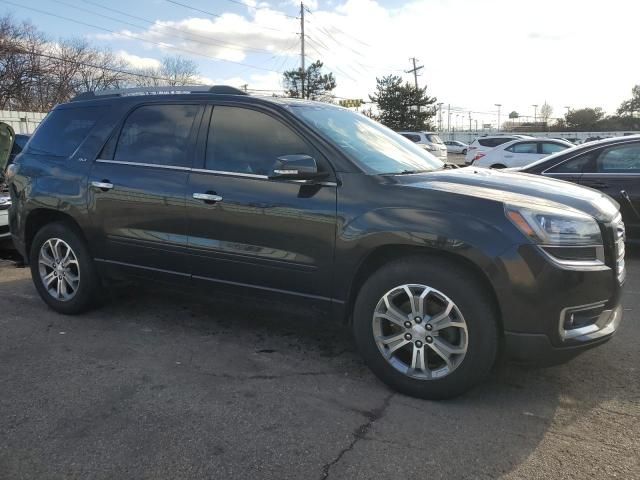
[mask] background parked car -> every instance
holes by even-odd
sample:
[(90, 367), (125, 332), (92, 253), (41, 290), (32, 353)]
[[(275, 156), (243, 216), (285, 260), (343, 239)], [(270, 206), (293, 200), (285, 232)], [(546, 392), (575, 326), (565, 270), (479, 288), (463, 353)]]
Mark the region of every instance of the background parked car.
[(515, 135), (510, 135), (488, 136), (476, 138), (468, 147), (465, 159), (465, 164), (470, 164), (478, 154), (483, 154), (487, 151), (492, 149), (502, 144), (521, 138), (534, 138), (526, 135), (513, 134)]
[(444, 141), (444, 143), (447, 148), (447, 153), (452, 153), (466, 155), (468, 148), (468, 144), (458, 141)]
[(10, 125), (0, 122), (0, 246), (3, 246), (8, 240), (10, 236), (8, 217), (8, 210), (11, 204), (10, 198), (4, 182), (4, 172), (7, 165), (12, 158), (16, 135)]
[(435, 156), (444, 161), (447, 159), (447, 148), (445, 144), (435, 132), (398, 132), (399, 134), (412, 141), (431, 153)]
[(522, 167), (530, 164), (535, 161), (560, 151), (574, 147), (571, 143), (563, 140), (545, 139), (518, 139), (502, 144), (495, 148), (484, 153), (477, 153), (471, 165), (477, 166), (495, 168)]
[(634, 135), (607, 139), (578, 146), (563, 151), (521, 169), (523, 172), (541, 175), (569, 181), (600, 190), (616, 200), (620, 205), (620, 209), (626, 228), (627, 240), (636, 243), (640, 243), (640, 135)]

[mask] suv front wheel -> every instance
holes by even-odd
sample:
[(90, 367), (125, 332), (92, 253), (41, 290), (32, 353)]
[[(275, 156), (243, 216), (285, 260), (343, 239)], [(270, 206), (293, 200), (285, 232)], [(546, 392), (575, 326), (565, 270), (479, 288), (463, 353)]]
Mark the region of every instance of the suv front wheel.
[(392, 262), (375, 272), (365, 283), (359, 293), (354, 310), (354, 331), (356, 343), (366, 363), (378, 377), (393, 388), (408, 395), (429, 399), (449, 398), (461, 394), (483, 379), (490, 370), (496, 358), (498, 337), (495, 309), (485, 289), (469, 272), (441, 259), (428, 257), (413, 257)]
[(37, 232), (32, 243), (30, 253), (30, 265), (32, 278), (36, 288), (42, 299), (55, 311), (66, 314), (76, 314), (87, 310), (94, 305), (100, 282), (91, 257), (84, 241), (70, 226), (61, 222), (57, 222), (46, 225)]

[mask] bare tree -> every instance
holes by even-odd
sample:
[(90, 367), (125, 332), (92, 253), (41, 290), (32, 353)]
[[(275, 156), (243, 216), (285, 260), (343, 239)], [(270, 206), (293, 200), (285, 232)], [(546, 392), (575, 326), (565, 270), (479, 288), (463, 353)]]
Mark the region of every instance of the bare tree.
[(175, 86), (192, 85), (197, 83), (199, 72), (195, 62), (180, 56), (175, 56), (171, 57), (165, 57), (158, 68), (153, 68), (137, 69), (135, 73), (139, 76), (131, 78), (132, 82), (137, 86), (147, 87), (150, 86)]

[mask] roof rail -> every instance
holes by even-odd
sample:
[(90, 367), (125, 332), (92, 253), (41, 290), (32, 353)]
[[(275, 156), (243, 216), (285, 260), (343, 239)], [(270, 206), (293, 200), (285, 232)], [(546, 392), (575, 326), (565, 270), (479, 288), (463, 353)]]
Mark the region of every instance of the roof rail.
[(234, 87), (223, 85), (216, 85), (214, 86), (169, 86), (147, 87), (140, 87), (120, 89), (104, 90), (82, 93), (74, 97), (71, 101), (81, 101), (99, 98), (118, 97), (141, 95), (174, 94), (190, 94), (203, 93), (216, 94), (239, 95), (248, 95), (248, 93), (240, 89)]

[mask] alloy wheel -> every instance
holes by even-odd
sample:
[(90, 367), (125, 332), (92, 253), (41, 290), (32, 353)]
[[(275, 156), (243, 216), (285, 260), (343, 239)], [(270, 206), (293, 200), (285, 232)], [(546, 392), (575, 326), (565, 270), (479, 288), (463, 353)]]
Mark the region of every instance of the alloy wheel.
[(49, 294), (55, 299), (59, 301), (70, 301), (76, 294), (80, 284), (80, 270), (78, 261), (76, 255), (68, 243), (58, 238), (52, 238), (43, 243), (40, 249), (38, 261), (38, 267), (42, 283)]
[(468, 345), (468, 336), (467, 325), (462, 314), (453, 301), (440, 291), (425, 285), (407, 284), (396, 287), (389, 291), (379, 300), (374, 312), (372, 324), (374, 338), (380, 352), (387, 362), (398, 371), (412, 378), (426, 380), (442, 378), (452, 373), (462, 362), (466, 354)]

